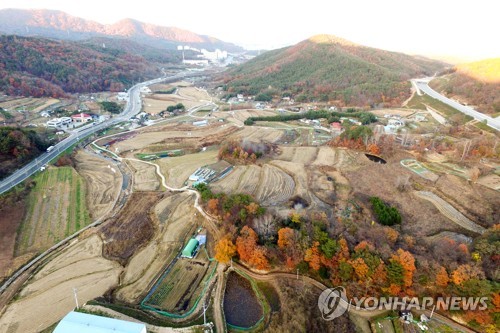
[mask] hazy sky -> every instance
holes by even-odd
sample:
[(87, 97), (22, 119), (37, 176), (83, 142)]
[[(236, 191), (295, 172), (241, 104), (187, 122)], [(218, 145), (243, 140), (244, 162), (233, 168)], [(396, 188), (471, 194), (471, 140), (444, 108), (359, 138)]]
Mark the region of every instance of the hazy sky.
[(209, 35), (250, 48), (276, 48), (292, 44), (316, 34), (333, 34), (357, 43), (379, 48), (415, 54), (431, 55), (445, 55), (469, 60), (496, 57), (500, 57), (499, 33), (500, 29), (499, 11), (500, 6), (496, 0), (451, 1), (447, 0), (347, 0), (343, 1), (331, 0), (282, 1), (264, 0), (239, 1), (221, 0), (149, 0), (135, 1), (87, 0), (83, 1), (65, 0), (0, 0), (0, 8), (41, 8), (62, 10), (70, 14), (103, 23), (112, 23), (127, 17), (166, 26), (177, 26), (197, 33)]

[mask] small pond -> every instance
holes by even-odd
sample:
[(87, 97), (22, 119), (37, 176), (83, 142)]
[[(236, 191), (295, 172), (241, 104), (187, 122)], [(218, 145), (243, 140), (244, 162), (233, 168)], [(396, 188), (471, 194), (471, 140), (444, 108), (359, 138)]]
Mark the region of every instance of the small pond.
[(229, 273), (225, 291), (223, 308), (226, 321), (229, 325), (237, 326), (246, 328), (254, 325), (263, 317), (263, 309), (257, 297), (252, 288), (251, 284), (247, 279), (236, 273), (232, 272)]
[(386, 164), (386, 161), (382, 158), (376, 155), (365, 153), (365, 156), (370, 160), (374, 162), (382, 164)]

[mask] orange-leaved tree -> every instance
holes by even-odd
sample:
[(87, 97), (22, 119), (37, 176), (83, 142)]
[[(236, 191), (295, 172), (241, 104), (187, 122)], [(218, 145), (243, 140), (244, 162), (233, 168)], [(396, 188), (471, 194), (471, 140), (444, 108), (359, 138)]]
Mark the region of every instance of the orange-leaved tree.
[(255, 249), (257, 245), (257, 241), (258, 237), (254, 230), (248, 226), (244, 226), (241, 230), (236, 242), (237, 251), (239, 256), (242, 261), (249, 262), (251, 258), (252, 254)]
[(358, 281), (364, 281), (367, 277), (368, 271), (369, 273), (369, 268), (366, 264), (363, 258), (357, 258), (349, 261), (353, 268)]
[(207, 208), (210, 214), (219, 215), (219, 199), (215, 198), (213, 198), (209, 200), (208, 199)]
[(290, 268), (294, 268), (302, 259), (302, 253), (299, 246), (297, 238), (297, 231), (293, 229), (285, 227), (278, 230), (278, 248), (284, 253), (285, 257), (285, 261), (286, 267)]
[(413, 274), (416, 270), (414, 257), (411, 253), (402, 249), (398, 249), (396, 253), (391, 257), (394, 261), (398, 262), (402, 267), (404, 271), (403, 274), (403, 285), (406, 287), (410, 287), (413, 282)]
[(282, 228), (278, 230), (278, 247), (283, 250), (285, 250), (294, 244), (294, 230), (290, 228)]
[(436, 275), (436, 285), (443, 288), (447, 287), (448, 284), (450, 279), (446, 270), (445, 267), (441, 266), (438, 269)]
[(310, 268), (316, 271), (319, 270), (321, 261), (319, 247), (319, 242), (315, 241), (317, 242), (314, 242), (312, 247), (306, 250), (305, 253), (304, 260), (309, 263)]
[(233, 256), (235, 255), (236, 251), (236, 247), (231, 240), (229, 236), (227, 236), (223, 238), (216, 244), (215, 249), (215, 259), (221, 263), (228, 263)]
[(468, 264), (464, 264), (459, 266), (458, 266), (456, 270), (454, 270), (451, 274), (451, 279), (453, 283), (457, 285), (461, 285), (464, 282), (474, 278), (480, 278), (484, 277), (484, 273), (481, 270), (481, 269), (476, 266), (472, 266)]
[(260, 246), (254, 249), (253, 253), (252, 253), (248, 263), (252, 266), (260, 270), (270, 269), (269, 268), (269, 263), (267, 258), (266, 257), (266, 252), (264, 248)]

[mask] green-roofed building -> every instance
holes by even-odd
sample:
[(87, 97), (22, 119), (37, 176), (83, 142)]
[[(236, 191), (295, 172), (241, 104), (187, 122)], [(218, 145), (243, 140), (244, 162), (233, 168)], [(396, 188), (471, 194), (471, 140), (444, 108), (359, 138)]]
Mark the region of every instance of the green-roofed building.
[(182, 252), (181, 257), (188, 258), (193, 258), (195, 255), (199, 245), (199, 241), (197, 239), (193, 238), (191, 238), (185, 247)]

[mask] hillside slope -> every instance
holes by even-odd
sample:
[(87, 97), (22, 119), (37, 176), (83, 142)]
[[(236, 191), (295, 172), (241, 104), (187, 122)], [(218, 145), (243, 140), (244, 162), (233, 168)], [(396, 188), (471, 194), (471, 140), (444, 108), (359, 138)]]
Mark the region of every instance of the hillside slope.
[(47, 39), (0, 35), (0, 90), (10, 95), (21, 95), (38, 97), (43, 96), (51, 96), (56, 97), (63, 96), (67, 93), (103, 91), (107, 90), (120, 91), (136, 82), (161, 75), (158, 66), (141, 56), (131, 54), (119, 49), (111, 48), (99, 48), (95, 45), (82, 43), (58, 41)]
[(37, 36), (67, 40), (82, 40), (94, 37), (118, 37), (127, 38), (145, 44), (156, 47), (168, 49), (175, 49), (179, 44), (212, 50), (217, 48), (226, 50), (230, 52), (242, 52), (242, 48), (209, 36), (201, 35), (185, 30), (174, 27), (167, 27), (150, 24), (131, 19), (125, 19), (110, 25), (102, 24), (70, 15), (61, 11), (41, 9), (37, 10), (3, 9), (0, 13), (0, 32), (24, 36)]
[(423, 58), (361, 46), (334, 36), (320, 35), (301, 42), (293, 46), (271, 51), (255, 58), (248, 62), (225, 73), (224, 81), (228, 84), (229, 89), (255, 94), (271, 87), (271, 92), (284, 93), (290, 93), (300, 100), (306, 100), (336, 101), (342, 104), (368, 105), (383, 102), (390, 104), (400, 104), (409, 94), (409, 84), (407, 80), (415, 76), (432, 74), (444, 67), (443, 63)]
[(24, 164), (40, 154), (50, 145), (46, 139), (44, 133), (37, 133), (36, 131), (22, 128), (4, 127), (0, 127), (0, 179), (2, 179)]
[(493, 58), (471, 63), (461, 64), (454, 67), (449, 74), (435, 80), (431, 81), (430, 86), (450, 97), (472, 105), (480, 111), (487, 113), (496, 113), (500, 112), (500, 58)]

